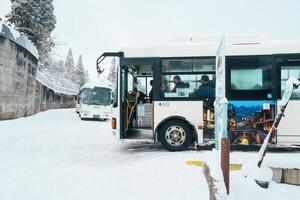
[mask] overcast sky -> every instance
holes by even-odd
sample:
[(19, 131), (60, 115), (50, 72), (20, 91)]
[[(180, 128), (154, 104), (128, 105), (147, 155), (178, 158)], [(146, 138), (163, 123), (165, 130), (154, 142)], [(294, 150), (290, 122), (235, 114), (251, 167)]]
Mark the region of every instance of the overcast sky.
[[(72, 48), (76, 63), (79, 54), (83, 54), (83, 59), (85, 66), (89, 71), (91, 77), (94, 81), (96, 77), (95, 63), (98, 56), (105, 51), (117, 51), (118, 47), (132, 45), (157, 43), (174, 38), (186, 36), (221, 35), (222, 34), (260, 34), (271, 39), (295, 39), (300, 40), (300, 28), (299, 24), (300, 16), (300, 0), (225, 0), (227, 1), (216, 0), (125, 0), (54, 0), (55, 14), (57, 18), (57, 24), (53, 35), (58, 43), (58, 47), (55, 49), (57, 57), (64, 60), (69, 48)], [(0, 16), (3, 16), (10, 11), (10, 0), (0, 0)]]

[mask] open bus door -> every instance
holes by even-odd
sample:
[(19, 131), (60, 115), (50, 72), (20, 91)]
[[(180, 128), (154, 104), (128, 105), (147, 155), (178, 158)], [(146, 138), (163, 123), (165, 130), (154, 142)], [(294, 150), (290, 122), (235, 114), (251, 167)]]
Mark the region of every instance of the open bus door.
[(116, 63), (115, 63), (117, 71), (117, 75), (116, 79), (112, 85), (112, 122), (113, 134), (120, 135), (118, 136), (122, 137), (118, 131), (120, 131), (120, 117), (119, 110), (120, 102), (119, 98), (120, 94), (120, 90), (118, 90), (118, 86), (120, 78), (119, 75), (120, 71), (119, 70), (119, 60), (124, 57), (124, 53), (122, 52), (105, 52), (101, 56), (100, 55), (96, 61), (96, 67), (98, 74), (98, 76), (102, 74), (103, 73), (105, 69), (101, 66), (102, 62), (107, 58), (118, 58), (118, 62)]
[(150, 99), (149, 94), (151, 88), (150, 83), (151, 80), (153, 84), (153, 91), (154, 97), (157, 91), (154, 87), (158, 85), (159, 77), (154, 75), (158, 69), (159, 65), (159, 58), (121, 58), (120, 61), (120, 85), (119, 85), (121, 94), (120, 95), (120, 134), (121, 138), (136, 139), (154, 139), (153, 126), (153, 103), (154, 99)]

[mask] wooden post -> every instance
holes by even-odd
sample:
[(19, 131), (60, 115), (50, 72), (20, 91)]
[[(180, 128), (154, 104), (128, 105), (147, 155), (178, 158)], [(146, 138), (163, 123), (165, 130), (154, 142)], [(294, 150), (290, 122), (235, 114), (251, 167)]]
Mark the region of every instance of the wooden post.
[(280, 111), (277, 115), (269, 132), (262, 146), (260, 151), (262, 155), (259, 160), (258, 163), (258, 167), (261, 167), (263, 161), (266, 153), (268, 149), (270, 144), (271, 144), (273, 139), (275, 136), (276, 131), (279, 124), (281, 120), (284, 115), (285, 109), (287, 105), (287, 104), (283, 106)]
[(230, 139), (228, 138), (222, 138), (221, 141), (221, 167), (223, 174), (225, 186), (226, 188), (227, 194), (229, 194), (229, 174), (230, 156)]

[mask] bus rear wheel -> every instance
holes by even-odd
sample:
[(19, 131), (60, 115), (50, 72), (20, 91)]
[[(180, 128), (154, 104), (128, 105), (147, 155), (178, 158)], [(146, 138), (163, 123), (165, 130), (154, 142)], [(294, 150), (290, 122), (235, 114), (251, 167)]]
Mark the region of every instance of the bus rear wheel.
[(180, 120), (170, 120), (172, 121), (167, 121), (162, 127), (158, 136), (159, 136), (159, 140), (161, 143), (163, 147), (170, 151), (182, 151), (186, 150), (189, 146), (191, 144), (192, 140), (191, 130), (187, 123), (184, 122)]

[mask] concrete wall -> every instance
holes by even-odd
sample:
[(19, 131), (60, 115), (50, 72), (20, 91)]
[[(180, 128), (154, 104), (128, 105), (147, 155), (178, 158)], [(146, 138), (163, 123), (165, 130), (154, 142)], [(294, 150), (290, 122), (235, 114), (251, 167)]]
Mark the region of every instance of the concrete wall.
[(35, 110), (35, 99), (37, 95), (36, 88), (36, 82), (35, 77), (37, 68), (38, 60), (31, 54), (27, 50), (13, 42), (2, 36), (0, 36), (0, 119), (9, 119), (24, 116), (32, 115)]
[(73, 107), (75, 106), (75, 97), (67, 95), (55, 93), (54, 91), (44, 86), (36, 80), (36, 76), (38, 61), (29, 51), (10, 40), (0, 35), (0, 120), (7, 119), (12, 119), (25, 116), (28, 116), (47, 109)]

